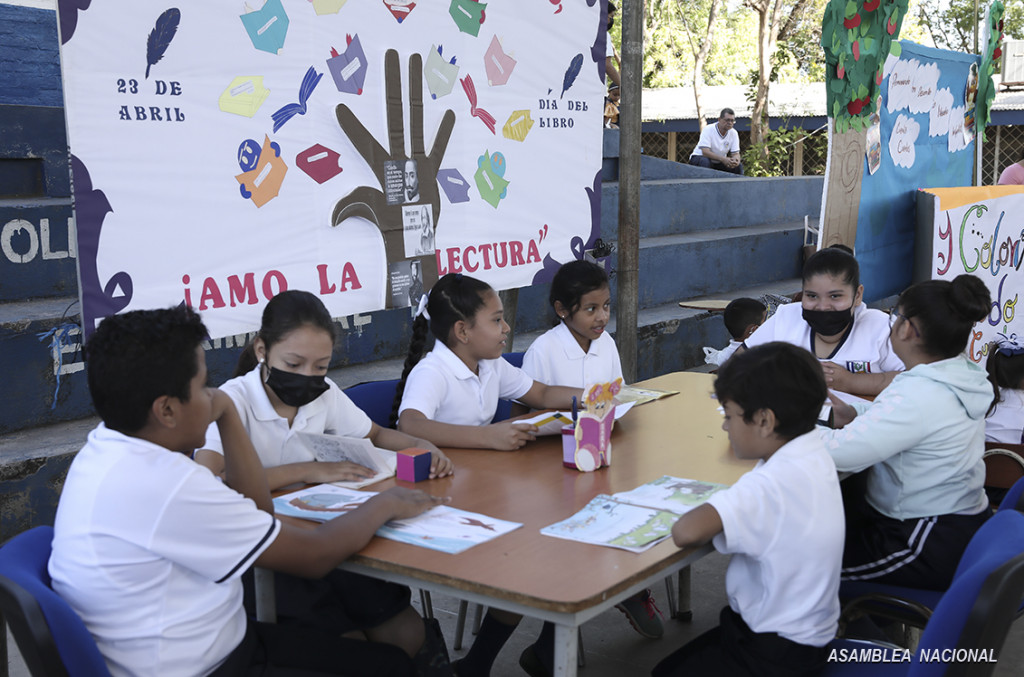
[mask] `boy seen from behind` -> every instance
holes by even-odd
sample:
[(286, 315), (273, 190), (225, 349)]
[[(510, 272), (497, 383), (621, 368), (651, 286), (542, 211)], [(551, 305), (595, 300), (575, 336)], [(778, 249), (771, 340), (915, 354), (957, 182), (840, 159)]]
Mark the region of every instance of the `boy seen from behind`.
[(737, 349), (767, 318), (767, 308), (764, 303), (754, 298), (743, 297), (732, 300), (724, 310), (723, 318), (726, 328), (731, 337), (729, 345), (719, 351), (706, 346), (704, 350), (706, 363), (721, 366), (728, 360)]
[(723, 428), (738, 459), (758, 459), (758, 464), (732, 487), (714, 494), (707, 502), (681, 517), (672, 528), (674, 542), (681, 548), (712, 542), (717, 551), (733, 555), (725, 576), (729, 605), (722, 610), (719, 625), (661, 661), (653, 671), (654, 677), (714, 674), (766, 677), (808, 675), (822, 668), (827, 657), (827, 644), (835, 637), (840, 609), (838, 593), (845, 524), (836, 468), (814, 427), (827, 392), (821, 368), (808, 351), (786, 343), (772, 342), (735, 355), (718, 371), (714, 393), (724, 409)]
[[(278, 675), (291, 666), (304, 670), (286, 674), (413, 675), (415, 662), (397, 646), (345, 638), (313, 628), (297, 629), (247, 621), (242, 605), (241, 575), (253, 564), (306, 577), (320, 577), (365, 545), (387, 520), (414, 516), (442, 501), (418, 491), (391, 489), (372, 498), (373, 510), (342, 516), (311, 530), (298, 528), (276, 521), (263, 469), (228, 395), (206, 386), (207, 372), (202, 342), (208, 333), (195, 312), (184, 306), (165, 310), (135, 311), (105, 319), (86, 343), (87, 378), (94, 405), (102, 420), (71, 464), (58, 506), (49, 570), (54, 588), (82, 618), (114, 675), (240, 675), (259, 665), (264, 675)], [(190, 458), (193, 450), (203, 446), (208, 425), (216, 420), (225, 445), (225, 484)]]

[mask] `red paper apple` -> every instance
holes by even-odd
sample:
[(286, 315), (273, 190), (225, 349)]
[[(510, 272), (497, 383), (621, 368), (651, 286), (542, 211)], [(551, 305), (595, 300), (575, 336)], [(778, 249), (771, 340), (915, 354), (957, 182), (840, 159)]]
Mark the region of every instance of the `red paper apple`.
[(855, 14), (853, 17), (845, 19), (843, 23), (845, 28), (852, 29), (860, 26), (861, 22), (861, 18), (859, 14)]
[(859, 40), (853, 42), (851, 46), (853, 54), (855, 60), (859, 60), (860, 55), (860, 51)]
[(865, 12), (871, 12), (878, 8), (879, 4), (880, 4), (880, 0), (868, 0), (863, 4), (863, 8)]
[(897, 26), (897, 18), (894, 14), (894, 16), (890, 18), (887, 24), (887, 31), (889, 35), (893, 35), (895, 33)]

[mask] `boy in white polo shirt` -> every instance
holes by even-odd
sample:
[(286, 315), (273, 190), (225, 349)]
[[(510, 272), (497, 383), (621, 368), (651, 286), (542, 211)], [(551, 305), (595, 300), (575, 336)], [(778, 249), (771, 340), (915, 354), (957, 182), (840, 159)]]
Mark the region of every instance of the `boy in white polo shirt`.
[(722, 612), (719, 625), (661, 661), (651, 673), (656, 677), (711, 674), (768, 677), (813, 674), (825, 664), (828, 642), (835, 636), (840, 609), (838, 591), (845, 528), (841, 495), (835, 466), (814, 427), (827, 392), (821, 369), (807, 350), (775, 341), (733, 356), (718, 372), (714, 391), (725, 412), (724, 428), (737, 458), (761, 460), (732, 487), (713, 495), (707, 503), (682, 516), (673, 527), (674, 543), (684, 548), (711, 542), (721, 552), (733, 555), (725, 576), (729, 603)]
[[(185, 306), (166, 310), (135, 311), (106, 318), (86, 343), (87, 380), (96, 410), (103, 419), (72, 463), (59, 501), (49, 570), (55, 590), (73, 607), (93, 636), (113, 675), (240, 675), (259, 665), (263, 675), (278, 675), (288, 668), (308, 670), (286, 674), (413, 675), (413, 659), (393, 645), (352, 640), (313, 628), (294, 629), (248, 621), (242, 607), (241, 574), (253, 564), (308, 577), (320, 577), (365, 545), (384, 521), (417, 515), (441, 501), (420, 492), (391, 489), (370, 500), (378, 504), (355, 520), (342, 516), (314, 529), (299, 529), (276, 521), (261, 465), (227, 394), (205, 387), (207, 372), (201, 342), (208, 334), (197, 314)], [(217, 421), (224, 444), (226, 485), (189, 457), (193, 450), (202, 446), (210, 421)]]

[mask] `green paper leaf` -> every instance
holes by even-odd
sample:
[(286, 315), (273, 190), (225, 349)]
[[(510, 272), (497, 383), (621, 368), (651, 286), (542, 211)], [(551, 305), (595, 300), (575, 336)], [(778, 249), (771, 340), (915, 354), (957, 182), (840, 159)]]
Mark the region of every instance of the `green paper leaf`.
[(899, 41), (892, 41), (889, 53), (896, 57), (900, 57), (902, 53), (902, 49), (901, 45)]

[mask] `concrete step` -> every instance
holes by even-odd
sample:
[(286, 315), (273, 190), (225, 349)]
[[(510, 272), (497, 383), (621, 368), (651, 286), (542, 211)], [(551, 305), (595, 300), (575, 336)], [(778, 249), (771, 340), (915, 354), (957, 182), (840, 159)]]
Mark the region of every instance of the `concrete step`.
[(67, 197), (43, 198), (0, 199), (0, 302), (14, 301), (32, 298), (74, 295), (78, 293), (76, 264), (77, 249), (72, 216), (71, 199)]
[[(794, 277), (801, 272), (803, 227), (802, 223), (763, 225), (688, 233), (641, 239), (640, 246), (639, 307), (643, 309), (681, 300)], [(618, 266), (618, 254), (613, 254), (611, 264), (613, 270)]]
[[(640, 234), (642, 238), (770, 223), (802, 223), (805, 216), (816, 221), (820, 212), (823, 177), (784, 177), (768, 179), (731, 177), (722, 179), (675, 179), (643, 181), (640, 188)], [(619, 182), (605, 182), (602, 186), (601, 213), (601, 232), (604, 240), (615, 240), (618, 236)]]

